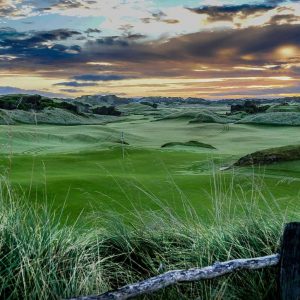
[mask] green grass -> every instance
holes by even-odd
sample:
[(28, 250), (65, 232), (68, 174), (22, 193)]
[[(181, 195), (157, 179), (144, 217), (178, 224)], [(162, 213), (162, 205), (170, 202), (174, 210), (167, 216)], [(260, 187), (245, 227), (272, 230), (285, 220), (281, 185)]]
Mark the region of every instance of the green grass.
[[(277, 252), (284, 223), (291, 219), (299, 219), (300, 213), (296, 206), (288, 216), (276, 209), (269, 206), (270, 200), (263, 197), (257, 185), (253, 184), (251, 202), (245, 201), (246, 195), (240, 192), (239, 188), (233, 184), (225, 185), (222, 177), (216, 175), (212, 181), (213, 189), (212, 201), (215, 205), (212, 211), (214, 221), (209, 225), (199, 218), (191, 206), (183, 220), (173, 210), (166, 206), (164, 214), (153, 212), (141, 214), (132, 211), (129, 221), (116, 214), (99, 217), (99, 226), (92, 231), (81, 224), (77, 226), (66, 226), (60, 211), (48, 210), (46, 206), (26, 205), (26, 196), (15, 192), (5, 180), (1, 182), (0, 209), (1, 226), (0, 231), (0, 297), (4, 299), (58, 299), (81, 295), (98, 294), (120, 286), (160, 274), (159, 266), (163, 266), (163, 271), (175, 269), (207, 266), (217, 261), (266, 255)], [(274, 299), (278, 292), (276, 284), (277, 268), (270, 268), (265, 270), (240, 272), (213, 280), (174, 286), (140, 299)], [(240, 195), (238, 199), (243, 206), (240, 214), (235, 211), (236, 207), (233, 202), (226, 208), (222, 205), (236, 193)], [(259, 203), (267, 206), (264, 213), (260, 208)]]
[[(198, 216), (208, 221), (212, 207), (210, 187), (213, 165), (217, 173), (220, 166), (233, 164), (240, 156), (262, 149), (287, 145), (292, 140), (300, 143), (298, 128), (290, 127), (256, 126), (237, 124), (226, 126), (219, 124), (189, 124), (185, 121), (173, 120), (154, 122), (138, 118), (134, 118), (125, 122), (115, 123), (104, 126), (50, 126), (46, 125), (32, 126), (0, 126), (0, 169), (2, 174), (7, 174), (13, 186), (27, 194), (26, 201), (33, 202), (38, 200), (41, 205), (46, 202), (54, 209), (65, 207), (64, 217), (69, 217), (69, 224), (73, 224), (79, 215), (84, 219), (88, 219), (95, 215), (101, 215), (113, 211), (127, 216), (135, 209), (140, 212), (150, 210), (161, 211), (162, 204), (176, 210), (179, 215), (184, 216), (186, 209), (183, 203), (188, 202), (197, 212)], [(281, 208), (285, 211), (287, 203), (299, 201), (298, 186), (300, 178), (300, 161), (295, 161), (292, 166), (285, 163), (267, 166), (263, 169), (246, 168), (235, 170), (236, 184), (247, 186), (253, 177), (264, 176), (266, 184), (265, 194), (270, 192), (277, 197)], [(176, 147), (161, 149), (161, 145), (173, 140), (185, 143), (187, 137), (213, 145), (218, 149), (214, 150), (197, 147)], [(122, 130), (129, 145), (124, 146), (124, 160), (120, 139)], [(229, 183), (233, 171), (223, 172)]]
[[(93, 125), (81, 126), (21, 125), (0, 127), (0, 170), (5, 179), (1, 180), (0, 207), (0, 299), (59, 299), (79, 295), (98, 294), (125, 284), (159, 274), (158, 268), (161, 264), (165, 271), (174, 269), (207, 266), (217, 261), (265, 255), (277, 252), (284, 222), (300, 219), (299, 205), (300, 160), (263, 166), (245, 167), (221, 172), (219, 167), (231, 164), (243, 155), (264, 149), (285, 146), (291, 143), (300, 144), (299, 128), (294, 127), (276, 126), (258, 126), (242, 124), (188, 124), (187, 120), (176, 119), (153, 122), (141, 116), (135, 116), (121, 122), (98, 126)], [(241, 272), (214, 280), (175, 286), (143, 299), (273, 299), (278, 293), (276, 282), (276, 268), (258, 271)], [(173, 147), (162, 150), (161, 145), (173, 141), (184, 143), (188, 139), (216, 146), (215, 150), (199, 147)], [(128, 145), (120, 145), (121, 131)]]
[[(122, 159), (121, 147), (106, 151), (59, 155), (40, 155), (34, 158), (30, 156), (15, 156), (11, 162), (8, 160), (2, 161), (2, 167), (5, 163), (12, 170), (8, 175), (13, 185), (26, 192), (30, 201), (48, 202), (55, 209), (66, 208), (65, 213), (71, 224), (80, 214), (84, 218), (88, 219), (90, 215), (100, 215), (109, 211), (117, 212), (127, 215), (135, 209), (142, 212), (149, 210), (161, 211), (161, 206), (167, 206), (176, 210), (179, 215), (184, 216), (186, 207), (183, 203), (188, 202), (197, 212), (198, 216), (208, 220), (212, 206), (210, 185), (212, 176), (211, 172), (213, 164), (207, 154), (195, 153), (190, 153), (183, 151), (174, 152), (146, 150), (127, 150), (125, 160)], [(271, 192), (279, 198), (282, 209), (286, 207), (286, 198), (295, 203), (299, 200), (298, 192), (299, 178), (299, 173), (289, 174), (292, 179), (288, 183), (282, 180), (285, 176), (270, 176), (267, 169), (261, 172), (267, 181), (266, 193)], [(236, 170), (236, 184), (242, 185), (251, 192), (251, 186), (247, 187), (248, 182), (252, 180), (253, 169)], [(224, 173), (224, 180), (230, 181), (232, 170)], [(220, 164), (216, 158), (215, 165)], [(260, 171), (256, 171), (258, 178)]]

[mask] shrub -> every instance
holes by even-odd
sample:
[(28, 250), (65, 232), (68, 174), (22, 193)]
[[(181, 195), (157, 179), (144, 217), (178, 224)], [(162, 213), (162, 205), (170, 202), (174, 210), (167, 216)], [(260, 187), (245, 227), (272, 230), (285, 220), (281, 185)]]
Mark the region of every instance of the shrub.
[(114, 106), (108, 106), (110, 107), (104, 106), (100, 106), (102, 107), (97, 107), (92, 109), (92, 112), (95, 114), (103, 115), (107, 115), (120, 116), (121, 114), (121, 112), (117, 110), (116, 109)]

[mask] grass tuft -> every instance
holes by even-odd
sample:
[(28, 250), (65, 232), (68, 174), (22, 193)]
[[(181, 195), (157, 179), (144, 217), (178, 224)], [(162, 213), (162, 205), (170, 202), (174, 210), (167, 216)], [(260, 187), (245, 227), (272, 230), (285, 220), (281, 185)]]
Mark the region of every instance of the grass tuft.
[[(254, 198), (259, 202), (266, 200), (257, 198), (260, 193), (253, 197), (253, 204), (237, 216), (232, 212), (232, 208), (225, 208), (217, 203), (232, 195), (237, 187), (232, 184), (224, 188), (218, 177), (213, 178), (212, 199), (216, 204), (213, 213), (215, 221), (210, 226), (193, 217), (193, 213), (182, 219), (173, 214), (160, 214), (153, 211), (144, 216), (133, 214), (130, 220), (123, 221), (122, 217), (115, 214), (110, 217), (103, 217), (100, 227), (90, 231), (79, 225), (67, 226), (63, 223), (59, 214), (51, 213), (44, 207), (36, 207), (28, 206), (20, 194), (16, 194), (4, 178), (1, 183), (0, 206), (0, 299), (59, 299), (74, 296), (96, 294), (170, 270), (206, 266), (218, 261), (267, 255), (277, 252), (279, 246), (283, 225), (287, 220), (286, 216), (272, 211), (264, 213), (254, 204)], [(274, 299), (277, 293), (276, 280), (276, 268), (238, 273), (217, 279), (187, 284), (181, 284), (141, 298), (148, 299)], [(294, 218), (299, 218), (299, 213), (295, 212)]]

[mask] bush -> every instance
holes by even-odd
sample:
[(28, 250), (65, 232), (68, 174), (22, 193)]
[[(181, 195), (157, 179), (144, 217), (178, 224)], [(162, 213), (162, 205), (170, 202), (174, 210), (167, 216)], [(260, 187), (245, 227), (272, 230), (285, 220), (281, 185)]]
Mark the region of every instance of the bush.
[(110, 107), (104, 106), (100, 106), (102, 107), (97, 107), (92, 109), (92, 111), (94, 114), (105, 115), (120, 116), (121, 114), (121, 112), (117, 110), (116, 109), (114, 106), (108, 106)]
[(231, 113), (241, 112), (245, 112), (251, 114), (261, 113), (266, 111), (270, 107), (269, 105), (259, 106), (257, 105), (255, 101), (246, 100), (243, 104), (231, 105)]
[(46, 108), (60, 108), (68, 110), (74, 113), (79, 113), (76, 105), (66, 102), (62, 101), (56, 102), (51, 99), (47, 98), (43, 98), (42, 96), (38, 95), (10, 95), (6, 96), (2, 96), (0, 99), (0, 109), (13, 110), (17, 109), (26, 111), (33, 110), (38, 111), (42, 110)]

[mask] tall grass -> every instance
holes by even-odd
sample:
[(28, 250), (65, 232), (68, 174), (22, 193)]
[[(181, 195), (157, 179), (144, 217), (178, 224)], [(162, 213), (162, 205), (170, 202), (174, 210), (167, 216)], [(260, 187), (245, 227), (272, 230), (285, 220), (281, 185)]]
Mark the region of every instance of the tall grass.
[[(242, 187), (236, 186), (233, 178), (229, 184), (216, 173), (212, 180), (212, 188), (211, 197), (215, 207), (212, 213), (214, 221), (209, 226), (196, 218), (193, 211), (184, 218), (180, 218), (166, 210), (164, 214), (150, 212), (146, 215), (133, 214), (130, 222), (115, 214), (102, 219), (99, 228), (84, 229), (78, 223), (72, 227), (64, 225), (60, 215), (48, 211), (46, 207), (34, 207), (27, 205), (23, 195), (17, 194), (5, 179), (1, 180), (0, 209), (0, 299), (57, 299), (80, 295), (98, 294), (110, 289), (173, 269), (197, 267), (210, 265), (217, 261), (266, 255), (277, 252), (279, 246), (282, 229), (287, 217), (269, 205), (256, 180), (251, 181), (252, 188), (246, 193)], [(218, 279), (170, 287), (155, 294), (146, 296), (140, 299), (275, 299), (277, 294), (276, 279), (276, 267), (258, 271), (240, 272)], [(231, 198), (241, 202), (224, 206)], [(265, 203), (267, 210), (261, 210), (257, 204)], [(299, 218), (300, 212), (294, 211), (293, 218)], [(245, 208), (237, 214), (234, 209)]]

